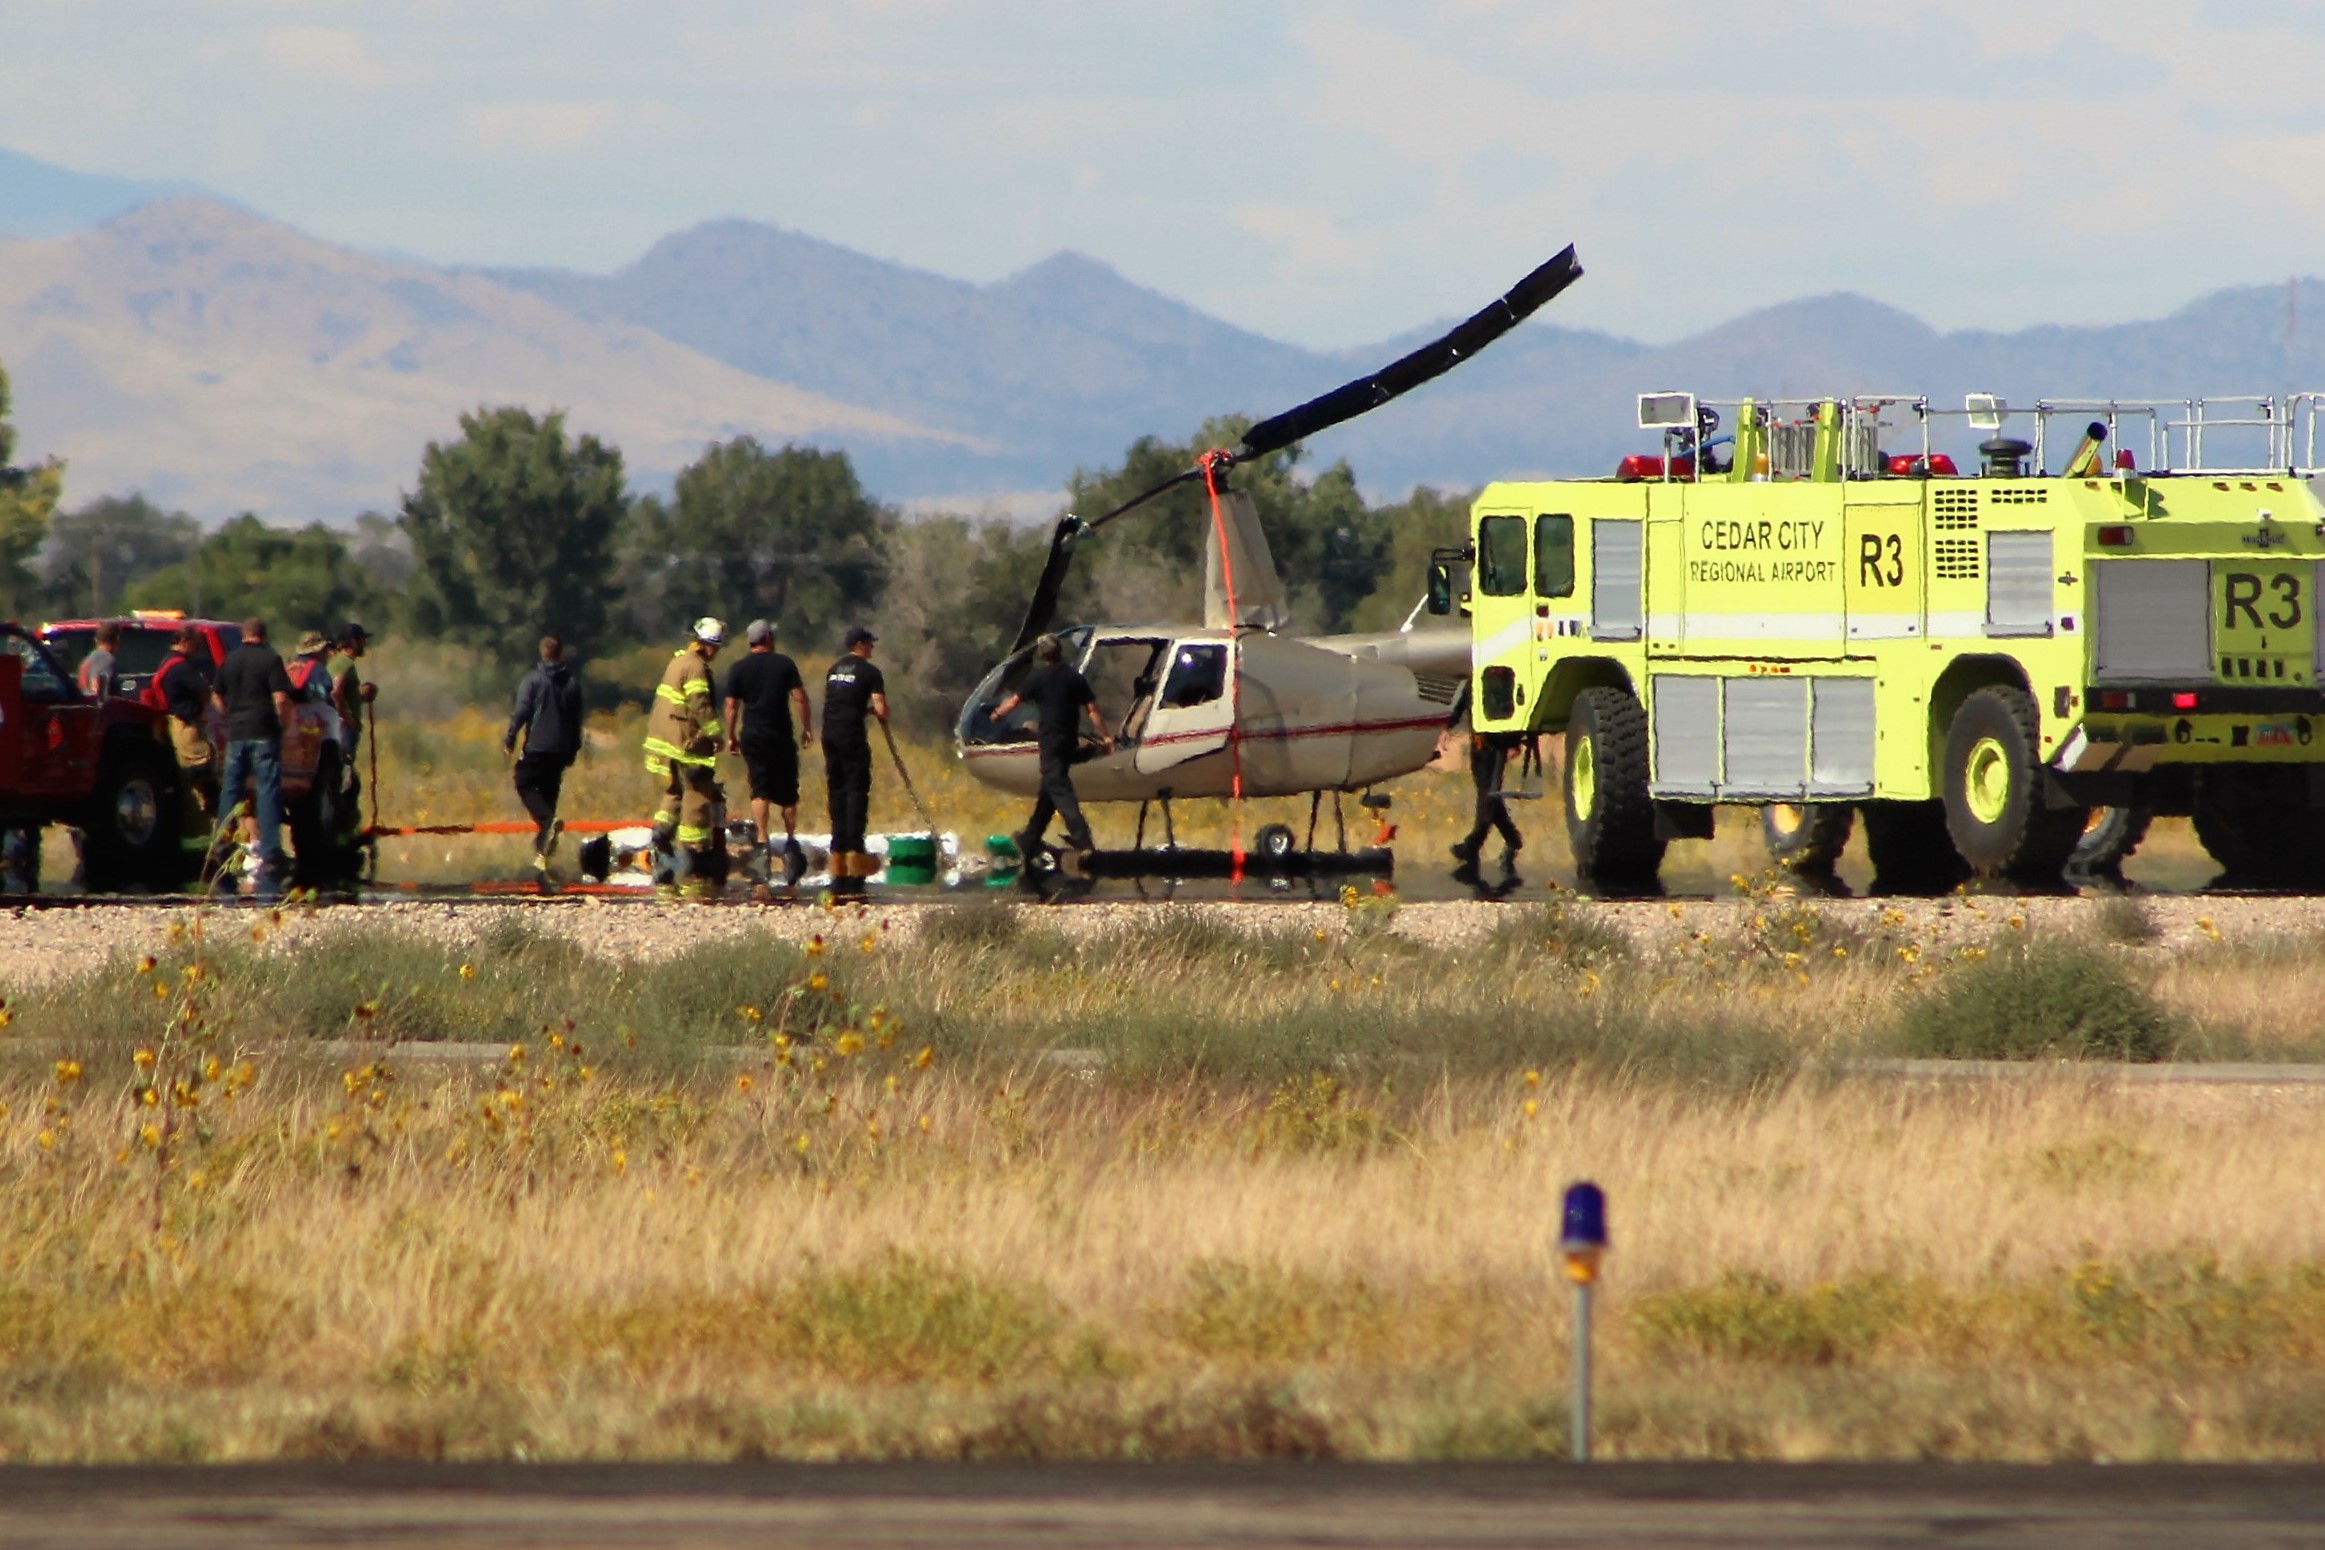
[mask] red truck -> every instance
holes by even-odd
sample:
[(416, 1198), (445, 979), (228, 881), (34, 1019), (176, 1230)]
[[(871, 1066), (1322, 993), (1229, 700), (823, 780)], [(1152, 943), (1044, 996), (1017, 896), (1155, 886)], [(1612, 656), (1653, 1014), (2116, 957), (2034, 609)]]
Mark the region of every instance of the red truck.
[[(137, 698), (183, 622), (196, 624), (211, 672), (240, 634), (237, 625), (148, 611), (108, 620), (77, 620), (46, 624), (36, 635), (12, 623), (0, 625), (0, 828), (33, 830), (59, 823), (81, 830), (84, 886), (99, 892), (130, 886), (175, 889), (189, 881), (201, 854), (180, 844), (179, 770), (166, 738), (165, 714)], [(283, 795), (300, 882), (319, 884), (347, 876), (342, 838), (347, 798), (339, 719), (328, 700), (328, 683), (318, 682), (297, 697), (283, 740)], [(91, 648), (100, 622), (119, 626), (113, 693), (100, 702), (77, 689), (74, 669)], [(223, 722), (213, 706), (207, 730), (222, 752)]]

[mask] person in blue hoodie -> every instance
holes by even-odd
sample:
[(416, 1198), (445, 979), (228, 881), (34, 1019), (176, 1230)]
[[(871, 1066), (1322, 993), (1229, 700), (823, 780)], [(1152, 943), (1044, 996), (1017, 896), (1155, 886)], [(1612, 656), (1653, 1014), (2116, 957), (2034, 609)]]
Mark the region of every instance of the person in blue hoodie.
[[(534, 871), (547, 875), (561, 824), (556, 817), (564, 772), (577, 758), (582, 744), (583, 703), (581, 687), (564, 661), (562, 644), (558, 636), (547, 635), (540, 642), (540, 659), (521, 684), (503, 741), (504, 751), (515, 755), (514, 784), (519, 799), (536, 824)], [(523, 753), (516, 753), (520, 732), (523, 736)]]

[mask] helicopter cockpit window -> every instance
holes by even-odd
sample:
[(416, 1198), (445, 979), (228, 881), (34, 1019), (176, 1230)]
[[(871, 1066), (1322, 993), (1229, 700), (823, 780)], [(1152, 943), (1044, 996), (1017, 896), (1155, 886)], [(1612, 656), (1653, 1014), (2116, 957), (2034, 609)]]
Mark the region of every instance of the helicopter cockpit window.
[(1488, 516), (1481, 523), (1479, 537), (1478, 584), (1482, 595), (1499, 597), (1521, 595), (1527, 588), (1527, 536), (1525, 519), (1517, 516)]
[(20, 658), (23, 662), (20, 691), (25, 701), (48, 703), (70, 702), (78, 697), (74, 688), (49, 655), (28, 638), (12, 632), (0, 635), (0, 651)]
[(1210, 703), (1223, 696), (1226, 686), (1226, 647), (1222, 644), (1191, 644), (1180, 646), (1175, 652), (1161, 702), (1165, 708), (1186, 708)]
[(1575, 579), (1574, 552), (1574, 525), (1572, 515), (1547, 514), (1536, 517), (1534, 536), (1534, 592), (1538, 597), (1563, 598), (1573, 595)]

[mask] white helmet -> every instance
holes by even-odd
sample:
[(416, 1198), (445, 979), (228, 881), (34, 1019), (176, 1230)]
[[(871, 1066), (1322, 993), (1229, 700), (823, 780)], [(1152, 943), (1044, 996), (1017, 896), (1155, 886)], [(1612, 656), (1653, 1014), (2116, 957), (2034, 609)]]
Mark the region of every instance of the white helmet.
[(704, 616), (695, 620), (691, 628), (694, 639), (698, 642), (716, 647), (722, 647), (726, 641), (727, 630), (724, 622), (713, 616)]

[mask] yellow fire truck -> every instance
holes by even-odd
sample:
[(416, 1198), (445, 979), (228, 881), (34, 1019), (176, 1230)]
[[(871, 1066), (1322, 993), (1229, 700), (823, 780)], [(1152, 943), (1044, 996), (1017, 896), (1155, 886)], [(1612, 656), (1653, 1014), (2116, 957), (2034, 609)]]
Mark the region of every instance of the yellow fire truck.
[[(1493, 483), (1474, 502), (1470, 546), (1433, 566), (1431, 609), (1452, 611), (1455, 562), (1469, 561), (1473, 725), (1485, 734), (1563, 733), (1566, 816), (1578, 865), (1604, 881), (1651, 877), (1671, 839), (1710, 836), (1714, 803), (1781, 804), (1798, 819), (1779, 833), (1798, 853), (1836, 853), (1860, 813), (1876, 869), (1890, 886), (1941, 884), (1963, 874), (2054, 880), (2098, 808), (2193, 815), (2200, 839), (2232, 875), (2275, 886), (2325, 883), (2325, 691), (2318, 680), (2325, 511), (2311, 487), (2320, 396), (2172, 401), (2042, 401), (2027, 409), (1975, 394), (1957, 411), (1899, 395), (1718, 402), (1659, 392), (1640, 396), (1639, 426), (1662, 441), (1604, 479)], [(1967, 469), (1941, 448), (1983, 436)]]

